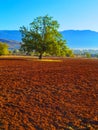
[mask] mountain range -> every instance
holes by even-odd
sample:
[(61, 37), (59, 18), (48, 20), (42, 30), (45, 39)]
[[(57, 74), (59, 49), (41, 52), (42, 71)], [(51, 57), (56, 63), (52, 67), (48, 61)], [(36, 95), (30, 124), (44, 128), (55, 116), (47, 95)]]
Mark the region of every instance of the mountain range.
[[(89, 30), (63, 30), (65, 31), (60, 31), (60, 32), (65, 40), (67, 41), (67, 44), (70, 48), (75, 49), (98, 49), (98, 32), (93, 31)], [(5, 42), (9, 44), (10, 48), (15, 48), (15, 49), (20, 47), (20, 44), (19, 44), (21, 41), (21, 33), (17, 30), (0, 30), (0, 41)]]
[(78, 48), (79, 50), (79, 48), (84, 49), (94, 49), (98, 48), (98, 32), (93, 31), (89, 30), (64, 30), (66, 31), (62, 31), (61, 34), (63, 35), (64, 39), (66, 39), (67, 42), (69, 47), (74, 49)]
[(20, 31), (16, 30), (0, 30), (0, 41), (8, 44), (9, 46), (10, 51), (11, 50), (18, 49), (20, 48), (21, 36), (21, 35)]

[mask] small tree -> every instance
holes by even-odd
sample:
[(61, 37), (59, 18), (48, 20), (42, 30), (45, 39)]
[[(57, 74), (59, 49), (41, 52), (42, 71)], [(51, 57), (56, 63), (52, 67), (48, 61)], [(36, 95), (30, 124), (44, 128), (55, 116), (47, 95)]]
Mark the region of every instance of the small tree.
[(31, 23), (29, 28), (23, 27), (25, 26), (21, 27), (20, 26), (20, 31), (22, 34), (22, 38), (23, 44), (21, 46), (24, 51), (28, 53), (32, 52), (34, 49), (34, 51), (39, 53), (39, 59), (41, 59), (43, 54), (44, 54), (44, 52), (49, 54), (58, 56), (63, 55), (65, 55), (65, 52), (67, 48), (66, 43), (65, 39), (64, 41), (62, 37), (62, 36), (58, 31), (59, 25), (57, 21), (56, 20), (52, 20), (52, 17), (50, 17), (46, 15), (47, 16), (42, 17), (38, 17)]
[(5, 43), (0, 42), (0, 55), (5, 55), (9, 54), (8, 45)]
[(66, 56), (69, 57), (74, 57), (74, 54), (72, 50), (68, 48), (66, 51)]
[(87, 52), (86, 55), (87, 58), (91, 58), (91, 54)]

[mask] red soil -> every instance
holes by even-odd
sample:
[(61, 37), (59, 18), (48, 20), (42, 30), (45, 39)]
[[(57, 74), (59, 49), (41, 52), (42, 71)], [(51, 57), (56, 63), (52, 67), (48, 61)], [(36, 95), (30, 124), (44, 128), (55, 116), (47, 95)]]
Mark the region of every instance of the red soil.
[(0, 130), (98, 130), (98, 60), (90, 59), (92, 60), (86, 59), (66, 59), (61, 62), (55, 62), (35, 61), (31, 59), (29, 60), (16, 60), (12, 60), (2, 59), (0, 62)]

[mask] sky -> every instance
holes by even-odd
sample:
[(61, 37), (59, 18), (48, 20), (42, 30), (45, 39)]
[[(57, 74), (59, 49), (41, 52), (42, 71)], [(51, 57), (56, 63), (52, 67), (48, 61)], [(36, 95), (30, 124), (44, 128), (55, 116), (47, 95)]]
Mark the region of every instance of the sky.
[(34, 19), (35, 18), (39, 16), (44, 16), (48, 14), (48, 15), (53, 17), (53, 20), (57, 20), (60, 25), (59, 31), (68, 30), (90, 30), (97, 31), (98, 33), (98, 0), (0, 0), (0, 30), (17, 30), (23, 25), (27, 27), (29, 26), (29, 22), (30, 24)]

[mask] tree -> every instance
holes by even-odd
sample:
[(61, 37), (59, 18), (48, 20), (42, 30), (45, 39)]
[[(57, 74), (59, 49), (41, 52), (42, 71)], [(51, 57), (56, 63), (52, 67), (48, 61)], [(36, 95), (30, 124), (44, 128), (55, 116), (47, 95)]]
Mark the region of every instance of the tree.
[(28, 54), (33, 51), (38, 52), (39, 54), (39, 59), (41, 59), (43, 54), (44, 54), (44, 52), (49, 54), (52, 55), (58, 56), (65, 55), (66, 49), (67, 49), (66, 42), (67, 41), (63, 40), (62, 36), (58, 31), (59, 25), (57, 21), (56, 20), (52, 20), (52, 17), (50, 17), (48, 15), (41, 17), (41, 16), (36, 18), (32, 23), (31, 22), (29, 28), (27, 28), (24, 26), (20, 27), (20, 31), (22, 34), (22, 38), (23, 44), (21, 46), (22, 49)]
[(87, 58), (91, 58), (91, 54), (88, 52), (87, 51), (86, 56)]
[(5, 55), (9, 54), (8, 45), (5, 43), (0, 42), (0, 55)]
[(74, 57), (74, 54), (72, 50), (68, 48), (66, 51), (66, 56), (69, 57)]

